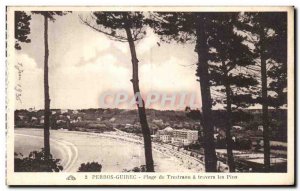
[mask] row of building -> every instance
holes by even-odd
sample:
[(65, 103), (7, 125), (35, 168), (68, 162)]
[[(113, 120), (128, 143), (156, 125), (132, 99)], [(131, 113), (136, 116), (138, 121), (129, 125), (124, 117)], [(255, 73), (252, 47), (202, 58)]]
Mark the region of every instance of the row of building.
[(165, 143), (171, 143), (175, 145), (184, 145), (184, 146), (192, 144), (198, 141), (198, 132), (197, 130), (179, 129), (174, 129), (170, 127), (166, 127), (166, 128), (162, 130), (158, 130), (155, 136), (153, 137), (157, 140), (159, 140)]

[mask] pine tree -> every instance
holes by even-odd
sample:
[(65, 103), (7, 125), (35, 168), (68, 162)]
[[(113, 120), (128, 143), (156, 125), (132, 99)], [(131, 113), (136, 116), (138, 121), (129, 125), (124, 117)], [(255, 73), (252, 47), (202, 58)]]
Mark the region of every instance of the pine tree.
[(139, 61), (136, 53), (135, 42), (142, 39), (146, 35), (145, 28), (145, 19), (144, 15), (140, 12), (94, 12), (90, 14), (92, 19), (88, 20), (88, 18), (81, 18), (82, 22), (96, 31), (104, 34), (111, 38), (112, 40), (116, 40), (122, 42), (128, 42), (130, 50), (131, 55), (132, 67), (132, 77), (131, 81), (133, 86), (133, 92), (136, 97), (138, 112), (144, 140), (145, 157), (146, 163), (146, 168), (147, 172), (154, 172), (154, 164), (153, 160), (152, 151), (151, 135), (149, 126), (147, 120), (145, 106), (144, 101), (141, 96), (139, 85), (138, 66)]
[(210, 75), (211, 85), (216, 87), (214, 91), (218, 93), (217, 98), (214, 99), (214, 103), (222, 104), (226, 105), (226, 121), (225, 126), (227, 150), (227, 159), (230, 172), (235, 172), (235, 165), (233, 153), (233, 142), (231, 134), (231, 129), (233, 125), (233, 105), (235, 104), (236, 108), (244, 104), (243, 106), (253, 103), (253, 99), (251, 95), (254, 91), (249, 92), (249, 87), (257, 85), (257, 81), (252, 77), (241, 72), (246, 69), (246, 67), (254, 65), (254, 55), (246, 44), (244, 44), (244, 39), (235, 29), (235, 25), (238, 21), (239, 17), (239, 13), (215, 13), (211, 18), (211, 24), (209, 25), (211, 30), (211, 35), (207, 42), (209, 47)]
[(280, 21), (275, 25), (273, 27), (276, 32), (273, 37), (268, 47), (271, 57), (270, 63), (268, 68), (267, 75), (270, 80), (268, 90), (274, 94), (269, 96), (270, 101), (269, 105), (273, 107), (278, 108), (287, 104), (287, 17), (285, 12), (280, 14), (276, 14), (275, 20)]
[[(268, 172), (270, 171), (270, 141), (269, 118), (268, 109), (271, 104), (272, 100), (269, 95), (268, 88), (269, 85), (272, 88), (281, 86), (285, 86), (285, 82), (286, 76), (283, 77), (283, 83), (280, 79), (276, 85), (270, 81), (273, 81), (268, 77), (272, 77), (272, 72), (268, 73), (268, 69), (273, 68), (273, 72), (277, 70), (279, 74), (280, 73), (284, 75), (285, 68), (287, 57), (287, 49), (286, 30), (287, 13), (281, 12), (261, 12), (257, 13), (245, 13), (242, 20), (244, 24), (239, 27), (247, 34), (248, 34), (249, 42), (255, 46), (255, 53), (257, 53), (259, 61), (260, 76), (261, 84), (261, 96), (258, 100), (262, 107), (263, 134), (264, 144), (264, 161), (265, 171)], [(283, 64), (281, 68), (275, 65), (277, 64)], [(280, 88), (280, 91), (284, 90), (284, 88)], [(279, 100), (283, 98), (278, 99)]]
[(210, 81), (209, 73), (208, 60), (208, 53), (209, 51), (207, 41), (210, 35), (209, 28), (210, 18), (211, 14), (203, 12), (202, 13), (190, 12), (156, 12), (151, 14), (151, 19), (149, 19), (149, 23), (157, 34), (161, 36), (164, 41), (169, 42), (174, 41), (178, 43), (196, 43), (195, 52), (197, 53), (198, 57), (196, 76), (199, 77), (200, 88), (202, 100), (202, 122), (204, 134), (204, 141), (205, 167), (206, 172), (217, 172), (217, 158), (216, 156), (213, 132), (212, 105), (211, 93), (209, 81)]
[(38, 11), (33, 11), (33, 14), (38, 14), (43, 16), (44, 18), (44, 47), (45, 52), (44, 57), (44, 104), (44, 144), (45, 156), (48, 160), (50, 156), (50, 127), (49, 129), (50, 121), (50, 103), (49, 86), (49, 82), (48, 77), (49, 73), (48, 66), (49, 53), (48, 42), (48, 22), (49, 20), (53, 22), (55, 21), (55, 16), (61, 16), (66, 14), (66, 12), (58, 11), (42, 11), (36, 12)]

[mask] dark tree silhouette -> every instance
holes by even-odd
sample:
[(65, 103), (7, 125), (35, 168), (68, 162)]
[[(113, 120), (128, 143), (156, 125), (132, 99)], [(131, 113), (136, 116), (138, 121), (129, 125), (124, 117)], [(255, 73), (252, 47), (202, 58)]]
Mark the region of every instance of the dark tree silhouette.
[[(255, 64), (254, 59), (254, 55), (247, 45), (243, 44), (244, 38), (235, 31), (235, 25), (238, 21), (239, 17), (239, 13), (215, 13), (211, 18), (211, 22), (210, 26), (211, 34), (208, 40), (210, 66), (209, 64), (211, 85), (217, 87), (214, 91), (219, 94), (214, 96), (214, 103), (226, 104), (226, 138), (227, 150), (228, 164), (230, 172), (235, 172), (235, 164), (233, 154), (233, 140), (230, 132), (233, 124), (232, 108), (234, 103), (236, 106), (240, 106), (240, 103), (253, 103), (251, 94), (254, 92), (252, 90), (249, 95), (250, 87), (259, 84), (254, 78), (243, 73), (242, 68), (247, 69), (247, 67)], [(246, 97), (250, 98), (248, 102), (244, 102)], [(238, 97), (243, 100), (237, 100)]]
[(44, 148), (40, 151), (34, 151), (30, 152), (28, 157), (23, 157), (23, 155), (19, 153), (15, 153), (14, 162), (14, 171), (17, 172), (59, 172), (63, 170), (63, 168), (60, 163), (60, 161), (62, 160), (53, 158), (51, 154), (48, 156), (46, 156)]
[(82, 163), (78, 170), (78, 172), (101, 172), (102, 168), (102, 165), (97, 162), (89, 162), (85, 163)]
[(136, 97), (138, 112), (144, 140), (145, 155), (146, 165), (147, 172), (154, 172), (154, 164), (152, 154), (152, 150), (151, 135), (149, 127), (147, 120), (144, 102), (142, 99), (139, 86), (138, 65), (139, 60), (137, 58), (135, 46), (135, 42), (143, 38), (146, 33), (145, 30), (145, 22), (144, 15), (139, 12), (92, 12), (90, 16), (92, 19), (80, 17), (82, 22), (96, 31), (104, 34), (111, 38), (112, 40), (116, 40), (122, 42), (128, 42), (131, 54), (132, 68), (132, 77), (131, 81), (133, 85), (133, 91)]
[(268, 99), (269, 106), (271, 106), (277, 109), (278, 109), (282, 106), (287, 104), (287, 65), (282, 63), (275, 63), (275, 66), (271, 66), (269, 70), (267, 72), (268, 77), (271, 78), (271, 82), (269, 84), (268, 90), (275, 93), (274, 94), (274, 95), (268, 97), (269, 101)]
[(45, 49), (44, 60), (44, 102), (45, 100), (44, 107), (44, 141), (45, 157), (48, 158), (50, 157), (50, 132), (49, 128), (50, 124), (50, 103), (49, 86), (48, 73), (49, 75), (48, 66), (49, 53), (48, 42), (48, 22), (49, 20), (53, 22), (55, 21), (55, 16), (61, 16), (66, 14), (66, 12), (58, 11), (34, 11), (31, 13), (42, 15), (44, 18), (44, 45)]
[(15, 11), (15, 45), (15, 49), (20, 50), (21, 50), (21, 47), (20, 42), (29, 43), (32, 41), (28, 38), (28, 36), (30, 33), (30, 24), (31, 16), (26, 14), (26, 12), (22, 11)]
[[(245, 13), (242, 20), (244, 25), (240, 28), (246, 33), (248, 33), (249, 42), (254, 44), (255, 48), (255, 52), (257, 53), (259, 61), (261, 86), (261, 96), (258, 100), (262, 106), (263, 113), (262, 116), (263, 129), (264, 147), (264, 159), (265, 171), (268, 172), (270, 171), (270, 140), (269, 136), (270, 132), (269, 127), (269, 115), (268, 108), (273, 99), (268, 95), (268, 85), (271, 80), (270, 78), (268, 83), (268, 78), (272, 76), (272, 72), (270, 72), (268, 77), (268, 68), (277, 67), (277, 69), (273, 70), (273, 76), (279, 73), (283, 75), (286, 70), (287, 54), (287, 44), (286, 31), (287, 13), (281, 12), (272, 13), (266, 12), (260, 12), (258, 13)], [(286, 87), (286, 80), (282, 79), (270, 84), (271, 88), (279, 90), (284, 94), (283, 90), (285, 89), (284, 86)], [(278, 100), (285, 100), (284, 96), (277, 99)], [(282, 64), (282, 67), (276, 66), (276, 63)], [(280, 75), (275, 78), (281, 77)], [(286, 76), (282, 77), (286, 79)]]
[(269, 50), (272, 55), (269, 67), (267, 74), (270, 79), (268, 90), (275, 93), (275, 94), (271, 96), (270, 100), (271, 100), (270, 106), (272, 106), (278, 109), (281, 106), (287, 104), (287, 47), (287, 18), (286, 13), (282, 13), (277, 15), (278, 21), (277, 25), (272, 26), (276, 32), (276, 35), (272, 39), (269, 46)]
[(201, 92), (202, 102), (202, 112), (204, 137), (205, 165), (206, 172), (216, 172), (217, 159), (215, 151), (214, 139), (213, 132), (212, 113), (211, 111), (212, 107), (212, 103), (209, 80), (210, 81), (209, 73), (208, 60), (208, 53), (209, 51), (207, 41), (210, 37), (209, 26), (208, 26), (211, 21), (211, 13), (207, 13), (203, 12), (202, 13), (172, 12), (156, 12), (151, 14), (151, 18), (149, 22), (152, 27), (153, 27), (155, 32), (161, 36), (163, 40), (169, 42), (173, 40), (179, 43), (183, 43), (190, 42), (196, 43), (195, 51), (198, 55), (198, 58), (196, 75), (199, 79)]

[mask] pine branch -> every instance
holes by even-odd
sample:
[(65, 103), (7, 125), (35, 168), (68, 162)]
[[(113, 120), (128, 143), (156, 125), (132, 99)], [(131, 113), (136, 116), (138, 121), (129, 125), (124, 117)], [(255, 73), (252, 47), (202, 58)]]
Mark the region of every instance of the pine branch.
[(91, 24), (92, 23), (87, 20), (88, 19), (83, 19), (82, 16), (79, 15), (80, 21), (84, 24), (88, 26), (94, 30), (98, 32), (102, 33), (110, 37), (111, 37), (112, 40), (123, 42), (128, 42), (128, 39), (124, 37), (116, 35), (116, 34), (109, 33), (103, 30), (102, 30)]

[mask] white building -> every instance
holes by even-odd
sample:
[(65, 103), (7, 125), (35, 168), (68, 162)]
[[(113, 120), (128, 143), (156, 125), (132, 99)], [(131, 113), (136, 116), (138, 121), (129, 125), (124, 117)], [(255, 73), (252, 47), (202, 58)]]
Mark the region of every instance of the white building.
[(61, 109), (60, 112), (61, 114), (68, 113), (68, 109)]
[(238, 130), (242, 130), (244, 128), (240, 126), (232, 126), (233, 129)]
[(159, 138), (159, 140), (165, 143), (171, 142), (173, 133), (173, 129), (170, 127), (166, 127), (166, 128), (162, 130), (158, 130), (157, 134)]
[(40, 119), (40, 124), (44, 124), (44, 116), (41, 116)]
[(38, 121), (38, 118), (36, 117), (32, 117), (31, 119), (31, 123), (32, 122)]
[(172, 143), (176, 145), (189, 145), (196, 142), (198, 139), (198, 131), (194, 130), (181, 129), (175, 130), (170, 127), (168, 127), (162, 130), (158, 130), (157, 134), (159, 138), (159, 140), (165, 143), (171, 142)]
[(198, 139), (198, 131), (196, 130), (191, 130), (183, 129), (181, 130), (174, 130), (173, 133), (172, 141), (170, 141), (174, 144), (185, 145), (189, 145), (196, 142)]
[(160, 135), (160, 140), (165, 143), (172, 141), (171, 140), (171, 135), (165, 134), (164, 135)]

